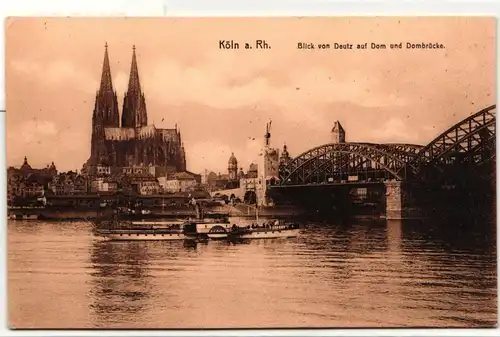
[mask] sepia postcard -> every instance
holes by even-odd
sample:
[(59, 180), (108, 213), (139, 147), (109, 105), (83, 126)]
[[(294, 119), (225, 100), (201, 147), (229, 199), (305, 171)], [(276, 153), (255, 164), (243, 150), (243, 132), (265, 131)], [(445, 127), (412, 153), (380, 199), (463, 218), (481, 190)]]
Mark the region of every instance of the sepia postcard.
[(11, 17), (6, 20), (7, 268), (8, 322), (11, 329), (258, 329), (285, 328), (494, 328), (497, 324), (496, 167), (496, 19), (491, 17), (442, 17), (132, 18), (43, 18)]

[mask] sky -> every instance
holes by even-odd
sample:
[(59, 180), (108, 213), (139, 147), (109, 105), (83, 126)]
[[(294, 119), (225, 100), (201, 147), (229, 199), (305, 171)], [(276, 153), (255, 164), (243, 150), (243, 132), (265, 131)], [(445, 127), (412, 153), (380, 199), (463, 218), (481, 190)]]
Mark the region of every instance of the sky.
[[(80, 169), (90, 154), (91, 121), (96, 91), (99, 87), (105, 44), (107, 42), (113, 81), (121, 111), (128, 80), (133, 44), (136, 49), (141, 84), (146, 100), (149, 122), (160, 128), (180, 128), (186, 151), (188, 170), (199, 173), (206, 169), (224, 173), (230, 156), (233, 151), (244, 170), (255, 161), (262, 145), (266, 122), (272, 120), (271, 145), (280, 148), (286, 143), (291, 155), (296, 156), (313, 147), (329, 142), (331, 126), (337, 119), (344, 126), (348, 142), (401, 143), (427, 144), (439, 134), (469, 115), (496, 103), (496, 23), (494, 18), (440, 17), (415, 18), (379, 17), (289, 18), (11, 18), (6, 21), (6, 107), (7, 165), (20, 166), (25, 156), (33, 167), (43, 167), (54, 161), (59, 171)], [(443, 43), (444, 49), (425, 50), (389, 49), (389, 43)], [(343, 44), (386, 43), (387, 50), (337, 50), (332, 47), (335, 42)], [(332, 46), (327, 50), (303, 50), (297, 48), (298, 42), (327, 43)], [(272, 48), (244, 50), (245, 41), (254, 44), (256, 39), (264, 39)], [(219, 49), (219, 40), (233, 40), (241, 43), (238, 50)]]

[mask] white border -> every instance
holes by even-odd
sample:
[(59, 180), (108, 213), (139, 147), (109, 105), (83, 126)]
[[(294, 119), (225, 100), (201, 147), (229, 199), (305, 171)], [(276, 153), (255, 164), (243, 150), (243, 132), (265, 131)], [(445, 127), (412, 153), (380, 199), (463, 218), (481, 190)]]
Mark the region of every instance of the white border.
[[(500, 1), (491, 0), (487, 1), (431, 0), (411, 1), (391, 0), (383, 1), (377, 0), (353, 1), (315, 0), (237, 0), (217, 0), (213, 1), (197, 0), (45, 0), (0, 0), (0, 13), (4, 19), (8, 16), (222, 16), (326, 16), (357, 15), (362, 16), (385, 15), (489, 15), (498, 17), (500, 12)], [(257, 330), (239, 331), (235, 330), (183, 331), (157, 331), (153, 330), (139, 331), (66, 331), (62, 330), (56, 331), (43, 330), (39, 331), (12, 331), (7, 329), (6, 286), (6, 249), (0, 249), (0, 261), (5, 262), (5, 267), (1, 268), (0, 319), (0, 336), (132, 336), (284, 336), (416, 336), (500, 336), (500, 329), (360, 329), (326, 330)], [(3, 59), (0, 63), (0, 90), (5, 91), (5, 23), (1, 25), (0, 44), (0, 54)], [(6, 174), (1, 174), (0, 182), (4, 192), (0, 194), (0, 205), (6, 205)], [(5, 123), (0, 123), (0, 141), (5, 150)], [(7, 243), (6, 226), (0, 226), (0, 232), (5, 248)], [(0, 110), (5, 111), (5, 94), (0, 99)], [(6, 206), (2, 206), (0, 219), (6, 219)], [(6, 168), (5, 154), (0, 159), (0, 167)]]

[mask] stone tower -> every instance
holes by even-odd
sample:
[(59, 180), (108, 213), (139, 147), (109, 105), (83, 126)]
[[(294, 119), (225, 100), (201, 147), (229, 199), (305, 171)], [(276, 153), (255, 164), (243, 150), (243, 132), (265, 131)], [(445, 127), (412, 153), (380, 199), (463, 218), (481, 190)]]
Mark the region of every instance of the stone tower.
[(232, 153), (229, 159), (228, 164), (228, 171), (229, 179), (232, 180), (237, 180), (238, 178), (238, 162), (235, 156), (234, 157), (234, 153)]
[(104, 141), (104, 128), (109, 127), (119, 127), (119, 112), (116, 92), (113, 89), (108, 53), (108, 47), (106, 42), (102, 71), (100, 87), (96, 94), (95, 105), (93, 113), (92, 122), (91, 151), (91, 162), (95, 165), (107, 160), (107, 156)]
[(122, 127), (128, 127), (138, 129), (147, 125), (147, 112), (144, 94), (142, 93), (139, 79), (139, 75), (136, 56), (136, 49), (134, 44), (132, 58), (131, 69), (129, 78), (128, 89), (125, 94), (122, 112)]
[(286, 143), (283, 147), (283, 149), (282, 153), (280, 157), (280, 166), (284, 166), (288, 165), (288, 164), (291, 160), (287, 147)]
[(271, 121), (266, 124), (266, 132), (264, 136), (264, 146), (259, 156), (259, 160), (257, 165), (259, 182), (256, 192), (257, 198), (257, 205), (262, 206), (268, 206), (271, 201), (268, 196), (268, 189), (271, 184), (279, 179), (279, 149), (273, 148), (271, 146)]
[(333, 126), (331, 130), (331, 143), (335, 143), (337, 144), (341, 143), (345, 143), (345, 131), (339, 121), (335, 121)]

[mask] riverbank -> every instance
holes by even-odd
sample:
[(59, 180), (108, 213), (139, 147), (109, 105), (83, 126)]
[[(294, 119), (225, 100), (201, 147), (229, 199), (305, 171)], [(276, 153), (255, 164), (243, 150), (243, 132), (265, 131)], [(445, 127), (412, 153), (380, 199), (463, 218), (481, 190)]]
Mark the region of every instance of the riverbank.
[[(93, 220), (99, 217), (111, 215), (113, 211), (111, 208), (87, 208), (65, 207), (26, 207), (22, 208), (8, 208), (8, 218), (27, 219), (35, 219), (55, 221), (82, 220)], [(147, 208), (146, 214), (136, 214), (122, 215), (121, 217), (128, 220), (143, 219), (176, 218), (187, 218), (196, 216), (194, 208), (189, 206), (179, 206), (175, 207), (153, 207)], [(232, 217), (256, 218), (255, 206), (242, 204), (235, 205), (223, 205), (207, 207), (203, 210), (208, 213), (224, 213)], [(295, 207), (281, 206), (274, 207), (259, 207), (258, 217), (290, 217), (302, 215), (305, 213)]]

